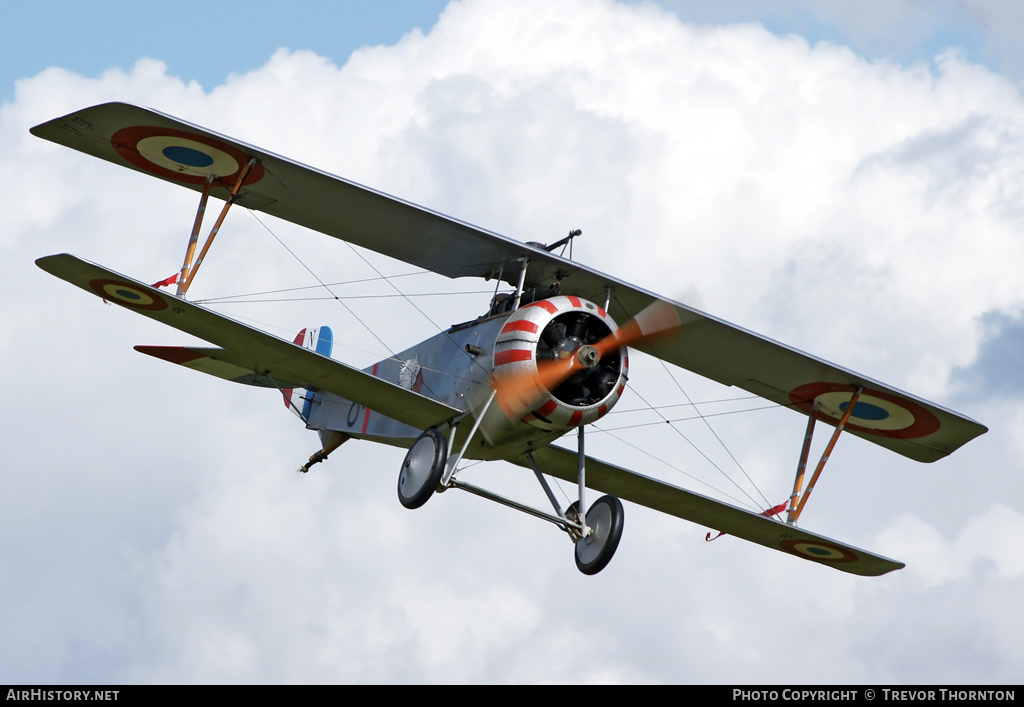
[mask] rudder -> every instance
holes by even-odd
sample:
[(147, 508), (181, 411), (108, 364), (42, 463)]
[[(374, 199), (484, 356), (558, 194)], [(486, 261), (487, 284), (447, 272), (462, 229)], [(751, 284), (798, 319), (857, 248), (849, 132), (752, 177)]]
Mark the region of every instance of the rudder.
[[(330, 359), (333, 348), (333, 332), (329, 326), (322, 326), (318, 328), (304, 328), (294, 338), (293, 343)], [(316, 389), (285, 389), (283, 393), (285, 406), (292, 410), (304, 420), (308, 420), (312, 407), (313, 394)]]

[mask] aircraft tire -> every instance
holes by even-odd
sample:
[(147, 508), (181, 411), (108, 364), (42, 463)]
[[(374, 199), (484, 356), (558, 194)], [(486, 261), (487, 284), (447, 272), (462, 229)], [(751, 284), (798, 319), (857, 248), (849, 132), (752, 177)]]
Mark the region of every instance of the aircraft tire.
[(433, 427), (422, 433), (410, 448), (402, 464), (398, 480), (397, 491), (400, 502), (406, 509), (415, 509), (424, 505), (436, 490), (442, 477), (447, 459), (448, 446), (446, 437)]
[(610, 561), (618, 546), (624, 526), (624, 510), (620, 500), (616, 496), (606, 495), (594, 502), (588, 511), (585, 518), (586, 523), (592, 530), (592, 534), (575, 543), (575, 558), (577, 567), (582, 574), (593, 575), (601, 571)]

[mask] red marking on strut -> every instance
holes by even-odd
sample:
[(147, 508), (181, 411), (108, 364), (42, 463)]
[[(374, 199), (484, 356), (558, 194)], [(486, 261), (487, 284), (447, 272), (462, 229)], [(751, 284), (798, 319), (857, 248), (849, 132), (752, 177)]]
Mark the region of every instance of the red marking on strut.
[(152, 284), (151, 287), (158, 288), (171, 285), (176, 283), (179, 275), (180, 274), (176, 273), (158, 282)]

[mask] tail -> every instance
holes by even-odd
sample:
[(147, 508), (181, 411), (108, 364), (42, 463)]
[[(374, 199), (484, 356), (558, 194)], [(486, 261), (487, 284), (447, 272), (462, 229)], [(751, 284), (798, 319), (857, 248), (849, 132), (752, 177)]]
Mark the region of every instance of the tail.
[[(305, 328), (298, 333), (294, 339), (293, 343), (329, 358), (333, 348), (333, 333), (329, 326), (323, 326), (319, 328)], [(308, 420), (312, 407), (315, 389), (290, 389), (283, 389), (284, 404), (304, 420)]]

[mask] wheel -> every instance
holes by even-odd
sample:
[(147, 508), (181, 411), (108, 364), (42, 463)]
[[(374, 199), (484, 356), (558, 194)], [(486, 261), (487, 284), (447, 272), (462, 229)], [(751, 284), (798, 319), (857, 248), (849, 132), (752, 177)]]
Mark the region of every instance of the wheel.
[(607, 494), (593, 503), (585, 517), (586, 526), (590, 526), (592, 533), (575, 544), (575, 556), (577, 568), (584, 574), (593, 575), (601, 571), (610, 561), (618, 546), (624, 526), (624, 509), (618, 498)]
[(409, 509), (419, 508), (427, 502), (438, 486), (442, 477), (447, 459), (447, 440), (436, 428), (430, 428), (421, 434), (410, 448), (402, 464), (397, 485), (398, 496), (402, 505)]

